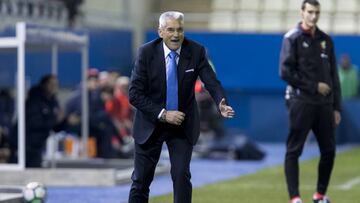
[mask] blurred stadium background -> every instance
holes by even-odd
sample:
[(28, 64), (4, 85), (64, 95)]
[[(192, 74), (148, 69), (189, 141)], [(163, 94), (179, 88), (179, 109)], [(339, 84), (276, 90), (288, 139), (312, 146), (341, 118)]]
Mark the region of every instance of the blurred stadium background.
[[(280, 80), (278, 74), (278, 59), (283, 34), (300, 21), (300, 0), (100, 0), (0, 0), (0, 39), (16, 36), (16, 22), (26, 22), (26, 28), (40, 29), (39, 33), (27, 39), (29, 43), (25, 44), (24, 81), (20, 83), (17, 79), (19, 72), (19, 58), (16, 47), (8, 48), (0, 45), (0, 89), (9, 89), (15, 100), (19, 101), (19, 84), (24, 85), (24, 93), (44, 75), (50, 73), (57, 73), (60, 85), (58, 96), (61, 105), (64, 105), (70, 94), (86, 77), (88, 68), (96, 68), (100, 72), (116, 72), (123, 76), (129, 76), (137, 49), (141, 44), (157, 37), (156, 32), (159, 14), (164, 11), (175, 10), (184, 12), (186, 36), (205, 45), (210, 59), (220, 80), (226, 89), (230, 102), (237, 114), (236, 118), (224, 122), (225, 131), (232, 136), (245, 137), (264, 151), (266, 155), (264, 159), (253, 162), (233, 160), (229, 164), (229, 157), (214, 162), (196, 158), (193, 165), (194, 186), (198, 186), (255, 172), (260, 169), (281, 164), (284, 151), (284, 144), (287, 134), (287, 114), (284, 102), (285, 83)], [(64, 150), (48, 144), (42, 169), (24, 169), (20, 162), (16, 168), (12, 169), (13, 164), (0, 163), (0, 183), (5, 186), (3, 191), (15, 191), (30, 181), (39, 181), (48, 186), (48, 203), (67, 202), (113, 202), (126, 201), (132, 162), (131, 158), (103, 159), (88, 155), (68, 156), (64, 155)], [(346, 52), (351, 57), (353, 64), (360, 65), (359, 51), (360, 43), (360, 0), (320, 0), (321, 6), (320, 28), (332, 35), (335, 43), (337, 57)], [(358, 96), (343, 102), (343, 121), (337, 132), (337, 139), (340, 150), (346, 151), (360, 143), (360, 104)], [(165, 176), (158, 176), (152, 187), (152, 195), (159, 195), (171, 192), (169, 180), (162, 180)], [(312, 144), (315, 140), (310, 136), (308, 151), (305, 149), (304, 159), (315, 158), (318, 154), (316, 146)], [(165, 153), (158, 169), (158, 174), (168, 173), (169, 167)], [(286, 188), (282, 186), (282, 190), (276, 191), (278, 201), (286, 201)], [(65, 36), (83, 37), (84, 43), (75, 44)], [(213, 167), (215, 172), (202, 177), (203, 167)], [(90, 148), (86, 137), (79, 142), (83, 149)], [(0, 191), (0, 201), (9, 197)], [(228, 176), (216, 176), (222, 171), (227, 171)], [(58, 143), (56, 136), (52, 136), (50, 143)], [(353, 173), (349, 178), (359, 179), (359, 174)], [(14, 121), (23, 113), (16, 110)], [(252, 199), (244, 201), (251, 203), (260, 201)], [(157, 202), (170, 202), (168, 199), (156, 201)], [(195, 202), (208, 202), (199, 200), (197, 195)], [(352, 163), (359, 165), (358, 159)], [(359, 191), (358, 183), (354, 190)], [(269, 199), (261, 202), (274, 202)], [(231, 58), (238, 59), (235, 64)], [(227, 202), (238, 202), (233, 199)]]

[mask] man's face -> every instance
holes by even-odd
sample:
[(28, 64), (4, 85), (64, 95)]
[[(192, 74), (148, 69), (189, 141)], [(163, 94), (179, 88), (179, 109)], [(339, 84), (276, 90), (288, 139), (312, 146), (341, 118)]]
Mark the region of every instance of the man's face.
[(158, 30), (159, 37), (161, 37), (168, 48), (173, 51), (179, 49), (184, 39), (184, 30), (183, 25), (181, 22), (181, 21), (174, 19), (169, 19), (166, 21), (166, 25)]
[(87, 86), (89, 90), (96, 90), (98, 88), (98, 84), (99, 82), (97, 77), (89, 77), (87, 80)]
[(346, 69), (348, 69), (350, 67), (351, 63), (350, 59), (348, 55), (343, 55), (341, 58), (341, 66)]
[(320, 14), (320, 6), (315, 6), (308, 3), (305, 3), (305, 8), (301, 11), (302, 19), (302, 23), (305, 28), (311, 29), (315, 27), (318, 21)]
[(53, 95), (55, 95), (57, 93), (58, 89), (58, 80), (55, 78), (51, 78), (46, 85), (46, 87), (45, 87), (48, 94)]

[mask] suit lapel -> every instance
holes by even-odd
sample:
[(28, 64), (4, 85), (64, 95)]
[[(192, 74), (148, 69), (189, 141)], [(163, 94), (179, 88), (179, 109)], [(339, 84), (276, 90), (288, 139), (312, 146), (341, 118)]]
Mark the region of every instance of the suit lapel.
[(165, 61), (164, 52), (162, 44), (162, 40), (161, 43), (158, 44), (156, 50), (155, 57), (156, 67), (158, 67), (161, 74), (162, 79), (166, 79), (166, 66)]
[(165, 87), (165, 88), (162, 88), (162, 94), (164, 98), (166, 97), (166, 66), (164, 57), (163, 42), (162, 40), (161, 40), (156, 47), (156, 50), (154, 56), (154, 66), (153, 66), (159, 77), (159, 81), (162, 87)]
[(178, 67), (178, 82), (179, 86), (181, 85), (184, 78), (186, 68), (187, 68), (191, 58), (191, 55), (186, 41), (184, 41), (183, 46), (182, 46), (179, 60)]

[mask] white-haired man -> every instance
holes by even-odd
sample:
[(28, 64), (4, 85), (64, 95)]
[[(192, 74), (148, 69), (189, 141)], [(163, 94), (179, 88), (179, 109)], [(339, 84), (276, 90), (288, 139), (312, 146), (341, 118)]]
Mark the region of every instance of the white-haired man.
[(226, 104), (224, 90), (207, 60), (205, 48), (201, 45), (184, 37), (184, 14), (174, 11), (162, 13), (159, 19), (158, 38), (141, 46), (132, 73), (129, 91), (130, 102), (136, 109), (136, 113), (133, 128), (133, 134), (135, 141), (135, 152), (134, 171), (132, 177), (133, 183), (131, 187), (129, 198), (129, 203), (148, 202), (149, 194), (149, 187), (153, 179), (156, 166), (159, 159), (163, 143), (166, 143), (169, 151), (171, 166), (171, 176), (173, 181), (174, 203), (191, 203), (192, 189), (190, 169), (190, 163), (193, 147), (199, 136), (199, 116), (194, 91), (196, 79), (200, 77), (218, 106), (221, 113), (224, 117), (230, 118), (234, 117), (234, 110)]

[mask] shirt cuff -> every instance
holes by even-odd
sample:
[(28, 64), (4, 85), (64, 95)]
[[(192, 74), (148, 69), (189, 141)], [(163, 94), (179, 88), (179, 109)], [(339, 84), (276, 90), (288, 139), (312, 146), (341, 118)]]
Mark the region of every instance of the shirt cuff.
[(163, 113), (164, 113), (165, 109), (162, 109), (158, 116), (158, 120), (159, 119), (161, 118)]

